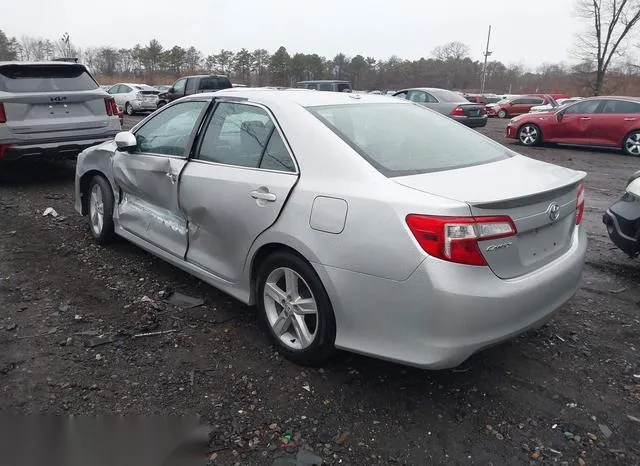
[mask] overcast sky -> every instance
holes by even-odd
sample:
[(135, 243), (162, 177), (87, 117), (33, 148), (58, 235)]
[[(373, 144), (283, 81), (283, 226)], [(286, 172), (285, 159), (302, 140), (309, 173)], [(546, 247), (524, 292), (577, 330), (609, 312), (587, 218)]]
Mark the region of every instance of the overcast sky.
[(429, 56), (434, 47), (455, 40), (469, 44), (473, 58), (481, 60), (489, 24), (493, 25), (491, 47), (493, 59), (535, 67), (543, 63), (570, 61), (569, 52), (582, 25), (572, 17), (574, 0), (386, 0), (327, 0), (317, 1), (269, 0), (183, 1), (155, 0), (151, 1), (23, 0), (4, 0), (12, 4), (11, 8), (1, 7), (0, 27), (9, 37), (27, 35), (56, 39), (68, 31), (74, 45), (82, 47), (107, 45), (117, 47), (130, 47), (157, 38), (165, 48), (175, 45), (187, 46), (194, 45), (206, 55), (224, 48), (230, 50), (265, 48), (272, 52), (283, 44), (289, 52), (318, 53), (330, 58), (339, 52), (384, 58), (394, 55), (411, 59)]

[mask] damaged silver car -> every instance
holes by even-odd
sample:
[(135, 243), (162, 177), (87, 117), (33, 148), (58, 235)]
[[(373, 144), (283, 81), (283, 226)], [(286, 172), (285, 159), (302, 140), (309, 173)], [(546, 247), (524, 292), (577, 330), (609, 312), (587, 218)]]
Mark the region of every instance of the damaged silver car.
[(97, 241), (105, 244), (118, 235), (248, 304), (254, 304), (273, 344), (287, 357), (302, 364), (320, 364), (339, 348), (426, 368), (455, 367), (477, 351), (545, 323), (577, 291), (587, 243), (582, 218), (584, 207), (583, 173), (529, 159), (425, 107), (388, 96), (314, 92), (309, 90), (239, 88), (186, 97), (172, 102), (111, 141), (84, 151), (78, 158), (76, 177), (76, 210), (89, 218), (90, 230)]

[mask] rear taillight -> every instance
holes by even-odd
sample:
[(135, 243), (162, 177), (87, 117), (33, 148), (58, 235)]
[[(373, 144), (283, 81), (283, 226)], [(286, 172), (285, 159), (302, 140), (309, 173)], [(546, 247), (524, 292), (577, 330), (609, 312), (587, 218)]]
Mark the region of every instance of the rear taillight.
[(440, 217), (411, 214), (406, 217), (406, 223), (421, 247), (431, 256), (444, 260), (461, 264), (481, 266), (487, 265), (486, 261), (480, 250), (478, 242), (488, 240), (508, 237), (516, 235), (517, 231), (511, 218), (505, 216), (483, 217)]
[(4, 156), (6, 152), (11, 146), (10, 144), (0, 144), (0, 158), (1, 160)]
[(118, 108), (116, 102), (113, 98), (107, 97), (104, 99), (105, 103), (106, 112), (108, 116), (117, 116), (118, 114)]
[(579, 225), (581, 222), (583, 217), (585, 204), (584, 193), (584, 186), (585, 185), (581, 184), (578, 189), (577, 195), (576, 216), (576, 225)]
[(0, 124), (5, 123), (6, 123), (6, 115), (5, 111), (4, 104), (0, 102)]
[(454, 108), (450, 113), (451, 116), (463, 116), (465, 115), (463, 107), (459, 106), (458, 106)]

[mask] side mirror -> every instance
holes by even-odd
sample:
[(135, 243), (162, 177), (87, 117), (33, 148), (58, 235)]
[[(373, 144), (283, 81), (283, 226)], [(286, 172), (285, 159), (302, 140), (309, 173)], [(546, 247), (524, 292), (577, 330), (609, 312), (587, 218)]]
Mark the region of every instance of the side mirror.
[(175, 93), (175, 89), (172, 87), (170, 88), (165, 92), (172, 94)]
[(561, 122), (563, 118), (564, 112), (562, 111), (560, 111), (556, 113), (556, 118), (558, 122)]
[(137, 147), (137, 142), (136, 138), (134, 134), (128, 131), (123, 131), (116, 134), (115, 138), (115, 142), (118, 150), (125, 150), (129, 148)]

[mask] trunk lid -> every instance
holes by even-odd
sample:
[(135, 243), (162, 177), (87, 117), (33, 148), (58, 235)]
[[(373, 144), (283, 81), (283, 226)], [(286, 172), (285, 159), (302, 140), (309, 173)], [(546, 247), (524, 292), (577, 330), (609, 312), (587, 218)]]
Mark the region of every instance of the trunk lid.
[(467, 203), (473, 216), (490, 216), (505, 215), (510, 217), (516, 226), (517, 234), (511, 237), (479, 242), (480, 249), (489, 266), (498, 277), (508, 279), (529, 273), (547, 264), (563, 254), (570, 248), (575, 224), (578, 185), (585, 178), (585, 173), (541, 162), (521, 156), (516, 156), (505, 160), (466, 168), (393, 178), (395, 182), (414, 189)]
[(463, 104), (457, 105), (462, 108), (465, 116), (472, 117), (477, 117), (481, 116), (485, 114), (485, 106), (482, 104), (476, 104), (471, 103), (467, 104)]
[(93, 91), (39, 92), (25, 92), (17, 94), (9, 94), (3, 97), (8, 128), (15, 134), (23, 134), (71, 131), (82, 129), (106, 128), (109, 123), (104, 100), (107, 95), (102, 91), (98, 89)]

